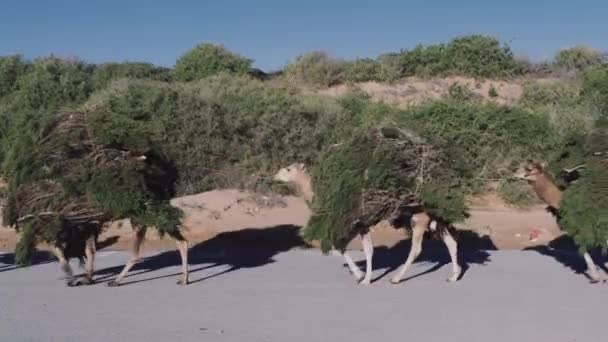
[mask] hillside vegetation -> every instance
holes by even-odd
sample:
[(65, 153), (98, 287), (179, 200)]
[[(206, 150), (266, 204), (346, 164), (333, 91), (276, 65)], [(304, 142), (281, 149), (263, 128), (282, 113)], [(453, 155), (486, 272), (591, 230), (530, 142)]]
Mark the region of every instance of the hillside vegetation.
[[(251, 69), (252, 60), (233, 53), (221, 46), (202, 44), (181, 56), (172, 69), (137, 62), (95, 64), (49, 56), (30, 61), (18, 56), (0, 57), (0, 158), (3, 177), (13, 177), (7, 196), (40, 175), (38, 170), (49, 165), (39, 165), (49, 154), (43, 139), (57, 117), (67, 112), (94, 113), (94, 120), (87, 123), (98, 144), (114, 149), (134, 150), (144, 154), (153, 152), (174, 166), (177, 172), (176, 195), (182, 195), (217, 188), (238, 187), (264, 191), (285, 191), (284, 187), (271, 181), (270, 175), (283, 166), (296, 161), (315, 166), (321, 153), (330, 145), (346, 141), (361, 129), (389, 125), (414, 131), (446, 154), (463, 195), (481, 193), (497, 182), (499, 194), (515, 204), (530, 204), (529, 189), (509, 180), (509, 176), (524, 158), (552, 161), (563, 155), (564, 147), (586, 135), (600, 116), (608, 114), (608, 68), (602, 55), (595, 50), (578, 47), (560, 51), (553, 62), (533, 64), (516, 59), (509, 47), (490, 37), (474, 35), (457, 38), (445, 44), (422, 46), (369, 59), (346, 61), (333, 58), (322, 52), (303, 54), (292, 61), (280, 72), (272, 75)], [(366, 93), (354, 88), (334, 97), (323, 96), (316, 90), (334, 85), (368, 81), (393, 82), (412, 76), (419, 78), (457, 76), (498, 79), (507, 82), (514, 77), (526, 77), (521, 96), (505, 105), (490, 100), (501, 96), (493, 84), (483, 96), (456, 82), (437, 98), (402, 108), (374, 100)], [(554, 82), (539, 82), (534, 79), (549, 75), (554, 78)], [(437, 190), (448, 184), (437, 184)]]

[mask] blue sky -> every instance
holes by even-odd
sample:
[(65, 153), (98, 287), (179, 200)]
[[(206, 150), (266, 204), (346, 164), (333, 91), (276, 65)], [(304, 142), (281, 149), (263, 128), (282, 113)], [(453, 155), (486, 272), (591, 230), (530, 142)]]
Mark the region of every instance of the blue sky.
[(136, 60), (171, 66), (180, 55), (200, 42), (222, 43), (231, 50), (255, 60), (255, 66), (267, 70), (279, 68), (299, 53), (319, 49), (343, 58), (374, 57), (381, 53), (414, 47), (418, 43), (444, 42), (456, 36), (473, 33), (490, 34), (510, 43), (516, 53), (536, 60), (550, 58), (556, 50), (577, 44), (586, 44), (608, 51), (608, 0), (549, 1), (515, 0), (387, 1), (328, 0), (284, 1), (251, 0), (247, 1), (222, 1), (90, 0), (1, 0), (0, 5), (0, 55), (20, 53), (30, 58), (53, 53), (65, 57), (76, 56), (92, 62)]

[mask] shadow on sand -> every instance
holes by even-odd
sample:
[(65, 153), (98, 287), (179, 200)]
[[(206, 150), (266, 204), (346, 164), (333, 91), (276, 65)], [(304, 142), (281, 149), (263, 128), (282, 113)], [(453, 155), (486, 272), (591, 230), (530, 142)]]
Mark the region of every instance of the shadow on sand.
[[(570, 236), (564, 234), (552, 240), (547, 246), (537, 246), (529, 247), (523, 250), (528, 250), (535, 251), (539, 253), (553, 258), (558, 262), (575, 272), (577, 274), (584, 274), (588, 279), (592, 279), (586, 274), (586, 265), (582, 256), (579, 252), (576, 244)], [(604, 272), (608, 273), (608, 269), (604, 263), (605, 259), (600, 247), (589, 252), (595, 262)]]
[[(453, 232), (454, 236), (458, 243), (458, 261), (463, 270), (460, 279), (464, 276), (468, 269), (470, 264), (485, 264), (490, 261), (490, 255), (487, 251), (497, 249), (489, 236), (480, 236), (475, 232), (468, 230), (458, 230)], [(404, 239), (392, 247), (377, 247), (374, 249), (373, 262), (373, 271), (384, 270), (380, 275), (375, 277), (371, 282), (376, 282), (399, 268), (406, 260), (411, 248), (411, 239)], [(447, 248), (444, 243), (440, 240), (429, 238), (426, 235), (423, 241), (422, 252), (415, 262), (432, 262), (437, 264), (422, 272), (403, 279), (403, 282), (437, 271), (445, 265), (451, 263), (451, 260)], [(365, 266), (365, 261), (360, 261), (356, 264), (363, 269)], [(345, 263), (343, 267), (348, 267)]]
[[(296, 247), (308, 247), (299, 236), (299, 226), (291, 225), (281, 225), (273, 227), (260, 229), (254, 228), (245, 229), (237, 231), (221, 233), (211, 239), (192, 246), (189, 251), (190, 284), (199, 282), (241, 269), (260, 267), (274, 262), (273, 256)], [(163, 278), (176, 277), (182, 273), (176, 273), (137, 280), (128, 281), (128, 277), (156, 271), (168, 267), (181, 265), (181, 260), (177, 251), (166, 251), (143, 259), (135, 265), (122, 285), (133, 284)], [(124, 265), (120, 265), (99, 270), (94, 273), (98, 276), (95, 282), (107, 281), (113, 279), (122, 269)], [(208, 269), (222, 267), (223, 270), (201, 278), (196, 278), (196, 273)]]

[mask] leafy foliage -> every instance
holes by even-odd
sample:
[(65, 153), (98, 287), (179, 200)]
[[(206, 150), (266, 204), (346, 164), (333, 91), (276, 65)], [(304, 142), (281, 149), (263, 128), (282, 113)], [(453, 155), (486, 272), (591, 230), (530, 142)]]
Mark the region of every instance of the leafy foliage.
[(199, 80), (203, 78), (221, 73), (229, 73), (237, 75), (243, 75), (249, 73), (251, 69), (252, 60), (240, 56), (231, 52), (222, 46), (206, 43), (197, 46), (183, 55), (177, 60), (174, 71), (175, 79), (182, 81), (190, 81)]
[(556, 66), (568, 70), (574, 70), (579, 71), (591, 67), (600, 65), (603, 61), (603, 57), (601, 52), (586, 46), (577, 46), (566, 49), (560, 50), (555, 56), (554, 62)]
[[(287, 161), (296, 160), (312, 162), (325, 144), (331, 140), (341, 119), (349, 114), (334, 100), (304, 96), (296, 89), (257, 81), (245, 76), (237, 77), (223, 74), (192, 84), (169, 84), (145, 81), (122, 81), (114, 84), (107, 90), (91, 98), (85, 108), (97, 108), (105, 112), (104, 119), (94, 123), (98, 138), (105, 144), (112, 144), (118, 140), (135, 150), (148, 145), (148, 141), (136, 141), (133, 137), (146, 137), (176, 164), (179, 171), (178, 193), (183, 194), (225, 187), (255, 187), (257, 183), (263, 184), (262, 175), (282, 167)], [(150, 120), (147, 126), (130, 127), (130, 117)]]
[(0, 56), (0, 99), (5, 96), (12, 92), (17, 90), (17, 80), (24, 74), (28, 71), (29, 65), (20, 55), (13, 55), (11, 56)]
[(284, 76), (291, 82), (316, 87), (327, 87), (338, 84), (343, 82), (346, 64), (343, 61), (332, 58), (327, 53), (320, 51), (313, 51), (299, 56), (294, 60), (288, 64), (284, 71)]
[[(125, 118), (124, 122), (130, 124), (115, 128), (129, 132), (118, 136), (131, 136), (129, 141), (114, 140), (111, 144), (104, 144), (97, 140), (96, 123), (104, 120), (105, 113), (100, 111), (27, 116), (16, 121), (17, 127), (13, 132), (20, 132), (12, 137), (13, 143), (8, 150), (3, 169), (9, 181), (6, 207), (3, 213), (4, 224), (23, 228), (22, 238), (16, 250), (16, 259), (21, 263), (26, 263), (37, 242), (42, 241), (70, 246), (82, 245), (72, 240), (78, 236), (81, 243), (89, 236), (96, 235), (104, 222), (121, 218), (130, 218), (135, 225), (156, 227), (161, 233), (179, 234), (178, 228), (181, 212), (169, 204), (176, 178), (176, 170), (155, 152), (151, 144), (144, 146), (142, 142), (149, 141), (145, 129), (131, 129), (151, 123), (146, 118), (138, 117)], [(129, 149), (133, 140), (140, 142), (133, 150)], [(139, 153), (145, 153), (146, 159), (142, 160)]]
[(334, 247), (342, 250), (355, 234), (384, 219), (396, 220), (404, 215), (410, 216), (422, 206), (439, 217), (452, 222), (462, 220), (465, 215), (464, 197), (440, 152), (412, 133), (395, 128), (385, 127), (380, 129), (358, 130), (350, 138), (338, 145), (330, 146), (325, 149), (313, 171), (313, 190), (315, 194), (312, 206), (313, 214), (303, 233), (304, 238), (308, 240), (319, 240), (324, 252)]
[(111, 62), (109, 63), (104, 63), (96, 66), (92, 76), (92, 82), (94, 90), (100, 90), (106, 87), (111, 81), (122, 78), (148, 79), (167, 82), (171, 80), (171, 70), (167, 68), (157, 67), (150, 63), (136, 62), (117, 63)]

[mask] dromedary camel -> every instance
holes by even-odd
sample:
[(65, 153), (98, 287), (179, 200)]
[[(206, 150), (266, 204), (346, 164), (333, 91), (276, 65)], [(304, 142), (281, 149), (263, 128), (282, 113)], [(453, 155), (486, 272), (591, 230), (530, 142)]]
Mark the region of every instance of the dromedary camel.
[[(93, 283), (94, 263), (94, 259), (96, 251), (96, 235), (88, 236), (71, 236), (60, 243), (56, 243), (53, 251), (59, 262), (60, 266), (66, 277), (67, 286), (89, 285)], [(109, 287), (119, 286), (122, 280), (128, 273), (131, 268), (137, 263), (141, 256), (141, 247), (145, 238), (147, 227), (134, 227), (134, 231), (135, 235), (131, 252), (132, 256), (118, 276), (113, 280), (107, 283)], [(182, 285), (187, 285), (189, 281), (188, 260), (188, 244), (186, 240), (179, 231), (168, 234), (176, 241), (181, 258), (182, 264), (182, 277), (178, 280), (177, 284)], [(81, 255), (78, 250), (82, 251), (82, 244), (84, 244), (85, 266), (85, 276), (81, 279), (77, 279), (72, 270), (69, 263), (69, 257), (72, 255)]]
[[(548, 173), (543, 165), (539, 163), (529, 161), (519, 169), (515, 174), (515, 178), (526, 180), (531, 184), (538, 197), (550, 207), (554, 212), (559, 210), (562, 196), (562, 192), (557, 185), (553, 177)], [(596, 283), (602, 280), (598, 272), (597, 267), (589, 253), (585, 252), (583, 255), (587, 268), (587, 274), (591, 280), (591, 283)], [(575, 171), (575, 169), (565, 171), (569, 172)]]
[[(412, 216), (411, 220), (412, 236), (412, 246), (406, 261), (395, 276), (391, 279), (391, 283), (396, 284), (400, 283), (411, 265), (421, 253), (424, 233), (428, 230), (438, 230), (449, 251), (452, 263), (452, 274), (446, 281), (453, 282), (458, 280), (462, 271), (457, 259), (457, 244), (445, 225), (439, 224), (434, 220), (425, 212), (418, 212)], [(312, 179), (304, 164), (297, 163), (281, 169), (274, 177), (275, 180), (293, 184), (296, 188), (297, 192), (310, 204), (314, 195), (312, 188)], [(353, 275), (362, 284), (371, 284), (372, 270), (373, 244), (369, 230), (369, 227), (365, 227), (363, 231), (356, 232), (353, 236), (360, 236), (366, 260), (366, 270), (364, 276), (354, 262), (348, 251), (340, 251)]]

